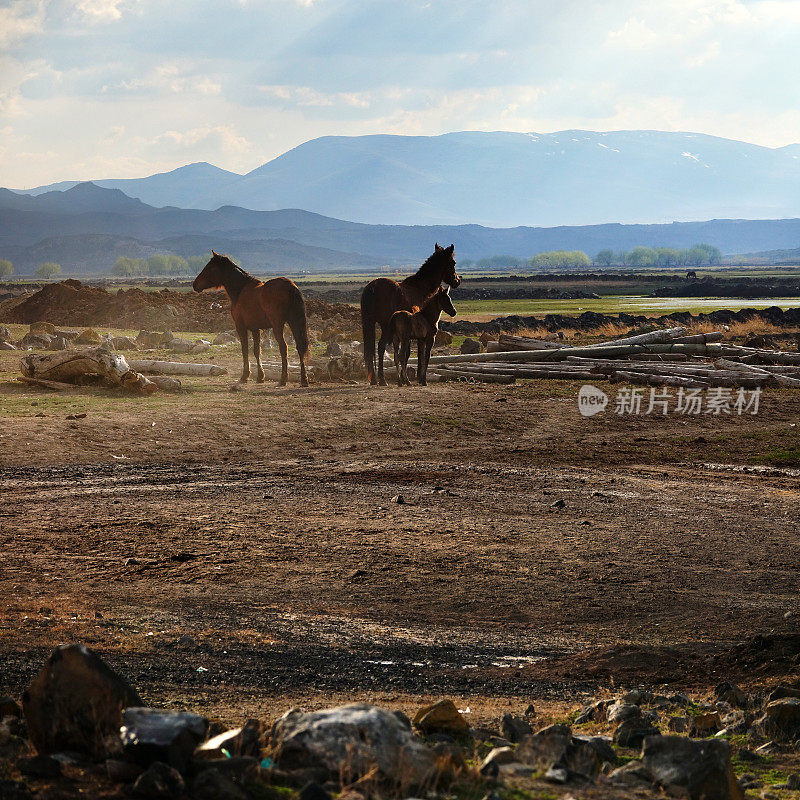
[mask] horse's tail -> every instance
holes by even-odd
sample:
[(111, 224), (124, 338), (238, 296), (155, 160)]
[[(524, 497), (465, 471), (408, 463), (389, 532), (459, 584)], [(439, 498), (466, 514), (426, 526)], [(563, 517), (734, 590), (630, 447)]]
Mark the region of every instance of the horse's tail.
[(368, 378), (372, 381), (375, 370), (375, 321), (372, 310), (370, 307), (374, 302), (373, 293), (369, 284), (364, 290), (361, 297), (361, 313), (363, 344), (363, 352)]
[(302, 362), (308, 358), (309, 352), (308, 326), (305, 302), (302, 294), (298, 288), (294, 286), (289, 299), (289, 305), (287, 317), (287, 322), (293, 335), (298, 353)]

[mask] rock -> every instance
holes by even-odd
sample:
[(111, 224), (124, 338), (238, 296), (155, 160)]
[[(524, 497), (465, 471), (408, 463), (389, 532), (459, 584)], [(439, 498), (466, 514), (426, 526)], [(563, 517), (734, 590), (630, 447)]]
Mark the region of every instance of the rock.
[(697, 715), (692, 717), (689, 732), (689, 736), (694, 737), (706, 737), (714, 734), (723, 727), (720, 716), (718, 712), (714, 712)]
[(482, 352), (482, 347), (479, 341), (469, 338), (465, 339), (460, 348), (461, 354), (476, 354)]
[(201, 772), (194, 778), (191, 789), (192, 797), (196, 800), (249, 800), (249, 795), (242, 789), (228, 776), (216, 770), (210, 769)]
[(453, 340), (453, 336), (449, 332), (442, 330), (438, 330), (436, 334), (434, 342), (435, 346), (448, 346), (452, 344)]
[(620, 701), (625, 704), (640, 706), (644, 703), (648, 703), (652, 702), (653, 697), (652, 693), (638, 689), (634, 689), (627, 692), (621, 696)]
[(623, 747), (632, 748), (639, 747), (646, 737), (659, 735), (659, 730), (643, 717), (630, 717), (624, 721), (616, 728), (613, 738), (614, 742)]
[(412, 728), (412, 724), (410, 719), (405, 713), (400, 710), (393, 710), (392, 712), (397, 719), (410, 731)]
[(221, 332), (213, 340), (212, 344), (217, 345), (225, 345), (235, 343), (239, 341), (237, 336), (229, 332)]
[(617, 701), (607, 709), (607, 718), (608, 722), (613, 724), (622, 722), (627, 719), (639, 717), (643, 714), (638, 705)]
[(173, 352), (180, 353), (190, 353), (196, 344), (187, 340), (181, 339), (176, 337), (169, 341), (169, 347)]
[(512, 747), (501, 747), (492, 749), (483, 760), (480, 766), (480, 770), (481, 774), (492, 776), (497, 774), (499, 766), (517, 761), (516, 753)]
[(469, 730), (469, 726), (450, 699), (444, 699), (434, 704), (419, 709), (413, 719), (413, 725), (426, 734), (437, 732), (442, 732), (458, 734), (466, 734)]
[(788, 698), (800, 698), (800, 689), (784, 686), (779, 686), (771, 692), (767, 698), (768, 703), (776, 700)]
[(8, 716), (20, 717), (22, 712), (19, 706), (14, 699), (8, 696), (0, 696), (0, 720)]
[(563, 769), (567, 771), (567, 779), (577, 778), (592, 779), (599, 774), (601, 765), (596, 748), (586, 741), (573, 737), (568, 726), (553, 725), (539, 733), (526, 737), (516, 750), (517, 761), (542, 771)]
[(616, 761), (617, 755), (612, 745), (612, 741), (611, 737), (601, 736), (586, 736), (574, 735), (572, 741), (580, 742), (585, 744), (594, 749), (601, 763), (606, 762), (614, 764)]
[(29, 330), (30, 334), (37, 334), (54, 335), (56, 330), (55, 326), (50, 323), (42, 321), (30, 323)]
[(60, 351), (65, 350), (69, 348), (69, 342), (66, 338), (59, 336), (54, 336), (51, 343), (51, 349), (56, 351)]
[(525, 719), (511, 714), (507, 714), (502, 717), (501, 724), (501, 728), (505, 738), (514, 743), (520, 742), (525, 736), (533, 734), (533, 728)]
[(206, 342), (196, 342), (192, 347), (189, 352), (192, 354), (198, 354), (209, 351), (211, 347), (210, 343)]
[(117, 336), (112, 338), (112, 343), (115, 350), (123, 351), (126, 350), (138, 350), (139, 346), (135, 340), (127, 336)]
[(767, 704), (761, 717), (755, 721), (753, 728), (763, 736), (782, 741), (800, 738), (800, 699), (791, 697), (771, 701)]
[(483, 331), (479, 337), (479, 342), (485, 347), (487, 346), (488, 342), (493, 340), (493, 338), (487, 331)]
[(23, 348), (43, 349), (47, 350), (51, 349), (54, 337), (47, 334), (39, 334), (27, 333), (20, 342)]
[(200, 745), (195, 752), (195, 757), (207, 759), (234, 756), (248, 755), (257, 756), (260, 751), (259, 740), (261, 732), (261, 725), (257, 720), (251, 719), (246, 722), (244, 726), (226, 731), (217, 735)]
[(23, 709), (28, 725), (31, 739), (39, 752), (45, 754), (66, 750), (73, 750), (99, 756), (117, 748), (123, 708), (130, 705), (141, 705), (142, 701), (132, 687), (91, 650), (82, 645), (59, 645), (23, 694)]
[(607, 717), (607, 710), (610, 704), (607, 700), (599, 700), (582, 708), (575, 720), (575, 724), (582, 724), (593, 721), (598, 722), (606, 721)]
[(422, 785), (436, 773), (434, 753), (411, 733), (393, 713), (368, 704), (352, 704), (308, 713), (297, 710), (288, 711), (275, 723), (272, 733), (272, 740), (279, 754), (277, 760), (278, 766), (284, 769), (298, 769), (308, 767), (324, 767), (332, 777), (348, 779), (348, 775), (340, 775), (343, 769), (349, 772), (350, 780), (376, 769), (376, 777), (380, 780), (399, 783), (408, 787)]
[(17, 767), (21, 773), (27, 776), (35, 778), (55, 778), (61, 776), (62, 772), (61, 764), (55, 759), (48, 755), (38, 755), (36, 756), (21, 758), (17, 763)]
[(256, 780), (259, 770), (259, 759), (251, 756), (235, 756), (213, 759), (194, 759), (192, 772), (197, 773), (204, 770), (215, 770), (240, 783), (244, 781)]
[(341, 356), (343, 352), (342, 348), (336, 340), (332, 340), (328, 342), (326, 350), (325, 355), (329, 357), (337, 357)]
[(133, 760), (145, 766), (155, 762), (163, 762), (182, 772), (186, 770), (196, 748), (205, 736), (209, 723), (204, 717), (186, 712), (178, 712), (141, 707), (126, 708), (123, 713), (120, 734), (125, 753)]
[(669, 719), (668, 724), (668, 728), (671, 732), (678, 733), (688, 733), (691, 725), (691, 718), (684, 716), (676, 716)]
[(107, 759), (105, 765), (107, 774), (110, 780), (119, 783), (133, 783), (145, 771), (140, 765), (127, 761), (119, 759)]
[(748, 730), (752, 722), (752, 717), (741, 710), (736, 710), (726, 715), (722, 718), (721, 723), (728, 734), (745, 734)]
[(178, 771), (164, 763), (156, 761), (150, 765), (148, 769), (139, 776), (133, 785), (132, 794), (137, 797), (155, 800), (169, 800), (180, 797), (183, 793), (185, 788), (184, 780)]
[(738, 686), (727, 681), (721, 683), (714, 688), (715, 696), (718, 701), (727, 702), (732, 706), (742, 708), (747, 705), (747, 700), (746, 696)]
[(692, 800), (743, 800), (744, 796), (732, 769), (729, 743), (718, 739), (693, 741), (684, 737), (652, 736), (644, 741), (641, 762), (613, 772), (612, 779), (631, 771), (638, 777), (649, 781), (670, 793), (686, 795)]
[(93, 329), (89, 328), (82, 331), (74, 340), (76, 344), (100, 344), (103, 340), (102, 336)]
[(80, 331), (74, 330), (61, 329), (57, 329), (54, 333), (54, 335), (64, 338), (68, 341), (72, 341), (78, 337)]

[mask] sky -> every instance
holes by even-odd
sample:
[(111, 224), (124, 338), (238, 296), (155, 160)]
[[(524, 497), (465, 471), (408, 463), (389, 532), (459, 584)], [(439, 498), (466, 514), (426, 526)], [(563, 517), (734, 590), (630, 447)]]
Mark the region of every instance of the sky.
[(547, 132), (574, 128), (592, 130), (645, 129), (701, 132), (776, 147), (800, 141), (800, 83), (796, 57), (800, 35), (800, 0), (482, 0), (10, 0), (0, 0), (0, 186), (25, 188), (61, 180), (139, 177), (201, 160), (237, 172), (249, 171), (300, 143), (319, 136), (383, 133), (430, 135), (462, 130)]

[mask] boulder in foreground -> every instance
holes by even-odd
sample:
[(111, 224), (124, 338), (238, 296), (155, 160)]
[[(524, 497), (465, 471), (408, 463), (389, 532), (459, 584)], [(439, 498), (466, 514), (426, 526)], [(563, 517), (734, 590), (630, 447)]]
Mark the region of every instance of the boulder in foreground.
[(51, 655), (23, 695), (23, 710), (29, 726), (30, 737), (39, 753), (46, 754), (62, 751), (74, 751), (99, 756), (118, 749), (119, 733), (123, 708), (132, 705), (142, 705), (142, 700), (131, 686), (90, 649), (80, 644), (60, 645)]
[(407, 787), (421, 787), (436, 774), (436, 760), (434, 752), (417, 738), (393, 713), (368, 704), (357, 703), (308, 713), (293, 709), (283, 715), (273, 726), (272, 738), (276, 751), (276, 761), (281, 768), (293, 770), (310, 767), (323, 767), (334, 778), (352, 781), (375, 770), (379, 780)]

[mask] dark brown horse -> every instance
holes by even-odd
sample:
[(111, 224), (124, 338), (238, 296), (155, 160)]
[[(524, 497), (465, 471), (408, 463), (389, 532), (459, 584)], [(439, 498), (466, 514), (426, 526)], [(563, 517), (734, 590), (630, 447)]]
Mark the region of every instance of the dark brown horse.
[(449, 295), (449, 288), (440, 287), (425, 304), (421, 310), (415, 313), (403, 310), (395, 312), (390, 320), (389, 337), (393, 343), (395, 364), (397, 369), (398, 386), (411, 385), (407, 372), (407, 366), (410, 354), (411, 340), (415, 339), (424, 355), (418, 358), (417, 369), (417, 378), (420, 385), (426, 385), (427, 368), (442, 312), (455, 316), (456, 312)]
[[(387, 344), (389, 324), (392, 316), (398, 310), (414, 311), (424, 306), (444, 281), (454, 288), (461, 284), (455, 268), (454, 245), (443, 248), (436, 243), (434, 252), (415, 274), (399, 282), (386, 278), (379, 278), (370, 282), (362, 292), (361, 309), (365, 364), (371, 384), (386, 385), (383, 362)], [(381, 333), (378, 343), (377, 379), (375, 372), (375, 324), (381, 325)], [(420, 345), (419, 354), (422, 361), (422, 349)]]
[(250, 367), (248, 349), (248, 332), (252, 333), (254, 353), (257, 365), (257, 381), (263, 383), (265, 376), (261, 362), (260, 337), (262, 329), (271, 329), (279, 346), (282, 363), (282, 371), (279, 386), (286, 385), (288, 372), (287, 345), (284, 336), (284, 327), (287, 322), (294, 337), (300, 360), (301, 386), (309, 386), (304, 362), (308, 355), (308, 338), (305, 302), (299, 289), (290, 279), (279, 277), (263, 282), (258, 280), (236, 265), (226, 256), (217, 254), (212, 250), (212, 258), (193, 282), (193, 289), (197, 292), (214, 288), (224, 288), (231, 302), (231, 313), (241, 344), (243, 363), (243, 371), (239, 382), (244, 383), (250, 378)]

